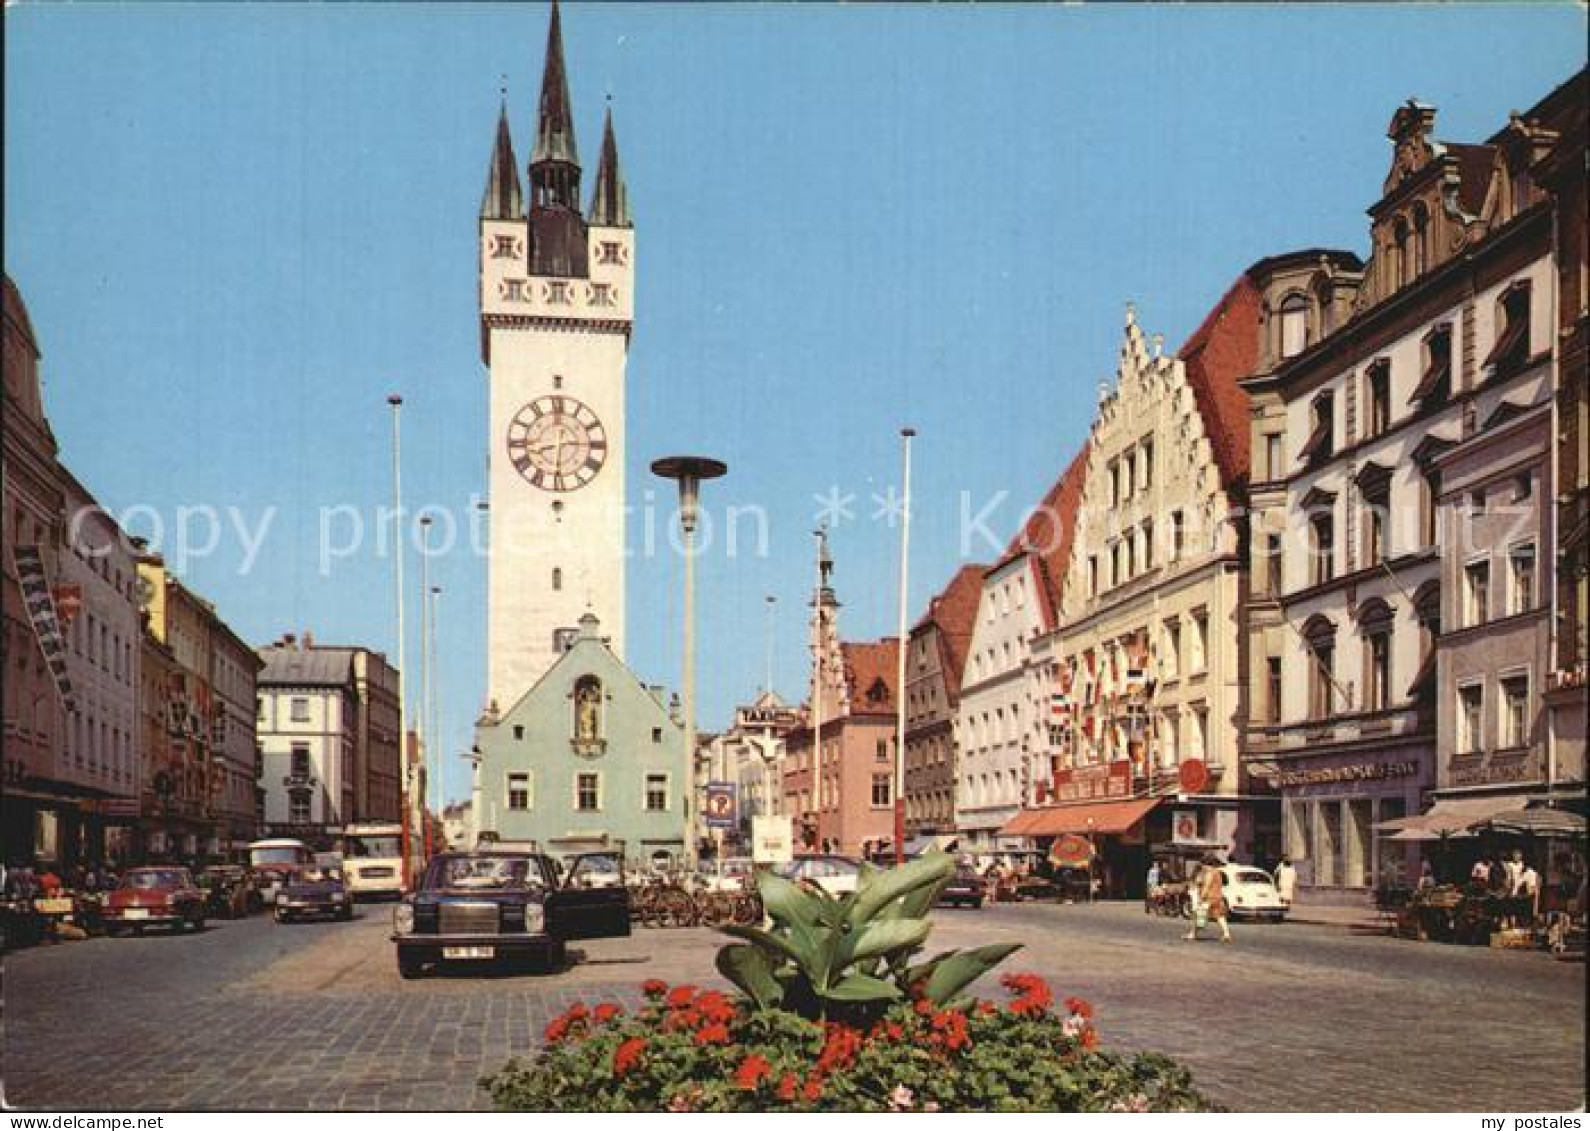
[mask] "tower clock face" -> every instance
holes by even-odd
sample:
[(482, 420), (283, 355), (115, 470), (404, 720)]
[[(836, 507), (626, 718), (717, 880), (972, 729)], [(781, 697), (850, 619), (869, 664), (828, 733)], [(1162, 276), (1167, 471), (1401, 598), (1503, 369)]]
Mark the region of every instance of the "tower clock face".
[(533, 400), (518, 411), (508, 426), (506, 440), (509, 458), (520, 475), (537, 488), (557, 492), (577, 490), (591, 481), (603, 467), (608, 453), (608, 443), (604, 427), (594, 411), (577, 399), (561, 395), (549, 395)]

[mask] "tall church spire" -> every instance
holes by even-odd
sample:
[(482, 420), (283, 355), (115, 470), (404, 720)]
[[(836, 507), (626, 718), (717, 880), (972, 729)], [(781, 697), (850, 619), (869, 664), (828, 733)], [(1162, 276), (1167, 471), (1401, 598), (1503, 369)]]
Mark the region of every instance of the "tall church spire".
[(605, 116), (603, 140), (592, 201), (588, 216), (589, 223), (596, 226), (615, 227), (633, 227), (626, 191), (619, 161), (610, 105)]
[(482, 201), (480, 216), (482, 220), (517, 220), (523, 218), (522, 189), (511, 139), (505, 94), (504, 95), (492, 154), (488, 168), (488, 177)]
[(530, 275), (588, 278), (587, 228), (580, 210), (580, 171), (563, 52), (559, 5), (553, 1), (538, 114), (537, 135), (530, 163), (530, 204), (529, 213)]
[(563, 162), (575, 166), (579, 164), (563, 50), (560, 11), (557, 0), (553, 1), (540, 99), (537, 137), (532, 156), (532, 165), (550, 161)]

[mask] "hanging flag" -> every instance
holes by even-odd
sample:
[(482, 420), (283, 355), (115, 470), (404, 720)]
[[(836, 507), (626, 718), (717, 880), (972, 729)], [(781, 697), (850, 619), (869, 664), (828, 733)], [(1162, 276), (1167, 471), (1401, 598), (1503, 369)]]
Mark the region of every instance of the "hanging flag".
[(65, 645), (52, 591), (46, 578), (40, 548), (35, 545), (15, 545), (12, 552), (25, 605), (37, 640), (54, 679), (64, 708), (68, 711), (76, 711), (75, 698), (67, 670)]

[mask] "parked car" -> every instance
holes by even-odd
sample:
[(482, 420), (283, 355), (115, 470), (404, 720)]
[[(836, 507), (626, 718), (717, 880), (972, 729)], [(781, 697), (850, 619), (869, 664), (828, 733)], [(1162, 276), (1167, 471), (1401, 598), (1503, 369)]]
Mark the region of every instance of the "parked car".
[(1224, 882), (1224, 895), (1231, 918), (1266, 919), (1273, 922), (1281, 922), (1287, 911), (1270, 874), (1250, 865), (1227, 863), (1220, 868)]
[(969, 906), (975, 909), (981, 908), (986, 894), (986, 885), (973, 867), (958, 867), (939, 895), (937, 902), (939, 906)]
[(856, 891), (863, 866), (861, 862), (853, 858), (830, 854), (801, 855), (776, 870), (778, 874), (797, 883), (809, 883), (834, 896), (847, 894)]
[(332, 917), (346, 921), (353, 917), (353, 900), (345, 885), (341, 868), (313, 863), (289, 875), (285, 885), (275, 897), (274, 916), (278, 924), (314, 917)]
[(245, 868), (234, 865), (217, 865), (205, 869), (195, 877), (195, 883), (205, 895), (206, 913), (208, 917), (229, 919), (245, 917), (259, 909), (259, 897)]
[[(568, 859), (567, 877), (561, 881), (554, 861), (544, 854), (487, 849), (443, 854), (433, 858), (413, 891), (394, 907), (392, 942), (396, 945), (399, 974), (410, 980), (445, 962), (481, 963), (507, 961), (555, 971), (567, 963), (567, 942), (572, 940), (629, 936), (631, 928), (629, 893), (622, 883), (622, 861), (611, 853), (575, 856)], [(591, 877), (607, 877), (617, 868), (619, 884), (587, 883)]]
[(179, 929), (203, 930), (205, 922), (205, 895), (195, 884), (187, 867), (167, 866), (130, 868), (124, 875), (119, 886), (108, 894), (103, 912), (107, 933), (115, 935), (129, 931), (140, 935), (147, 926), (164, 926)]
[(755, 866), (750, 857), (729, 857), (702, 864), (701, 885), (705, 890), (713, 892), (755, 890)]

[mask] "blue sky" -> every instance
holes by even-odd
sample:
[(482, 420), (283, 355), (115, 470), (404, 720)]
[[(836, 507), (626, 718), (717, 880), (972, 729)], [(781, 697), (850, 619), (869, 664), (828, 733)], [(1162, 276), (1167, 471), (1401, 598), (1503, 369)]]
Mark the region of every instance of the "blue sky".
[[(898, 482), (900, 424), (917, 427), (912, 617), (958, 565), (960, 493), (974, 501), (1003, 539), (1084, 439), (1097, 382), (1111, 372), (1127, 303), (1174, 348), (1246, 264), (1308, 245), (1364, 250), (1365, 215), (1388, 165), (1385, 124), (1410, 95), (1438, 105), (1440, 137), (1479, 142), (1583, 65), (1584, 9), (1565, 5), (1253, 8), (571, 5), (564, 10), (567, 53), (588, 192), (609, 92), (637, 224), (639, 313), (630, 360), (630, 495), (644, 507), (652, 458), (683, 449), (717, 455), (731, 466), (707, 503), (765, 508), (770, 555), (709, 553), (700, 571), (702, 726), (715, 727), (763, 682), (766, 594), (777, 596), (775, 687), (792, 699), (801, 689), (816, 496), (835, 486), (858, 497), (833, 537), (843, 632), (860, 639), (894, 631), (897, 531), (872, 517), (871, 494)], [(406, 501), (463, 509), (485, 483), (486, 383), (476, 325), (476, 220), (503, 75), (519, 159), (526, 159), (548, 15), (544, 5), (18, 5), (6, 10), (6, 269), (22, 287), (44, 352), (47, 407), (67, 461), (104, 504), (142, 534), (163, 523), (169, 557), (181, 507), (236, 508), (251, 530), (275, 513), (250, 570), (235, 532), (184, 563), (184, 574), (250, 640), (311, 628), (319, 640), (394, 649), (390, 565), (372, 546), (319, 568), (321, 508), (348, 505), (369, 521), (390, 496), (388, 391), (405, 394)], [(442, 596), (440, 684), (448, 755), (465, 751), (484, 688), (484, 561), (460, 551), (433, 563)], [(629, 661), (644, 677), (678, 686), (680, 561), (667, 556), (630, 564)], [(449, 794), (465, 792), (466, 768), (449, 756)], [(190, 519), (196, 550), (210, 535)]]

